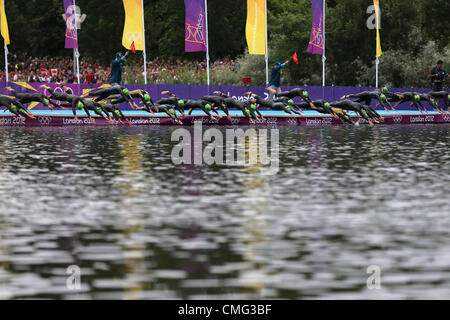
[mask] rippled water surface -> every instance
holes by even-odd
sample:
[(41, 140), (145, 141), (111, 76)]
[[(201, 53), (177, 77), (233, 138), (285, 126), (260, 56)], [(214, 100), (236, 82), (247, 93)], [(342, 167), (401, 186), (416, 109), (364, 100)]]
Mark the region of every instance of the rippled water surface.
[[(274, 176), (260, 175), (258, 167), (173, 165), (171, 159), (173, 127), (111, 128), (0, 128), (0, 299), (46, 298), (69, 299), (258, 299), (262, 298), (313, 299), (336, 298), (353, 299), (450, 298), (450, 176), (449, 125), (417, 125), (413, 126), (339, 127), (279, 127), (280, 151), (280, 171)], [(81, 290), (70, 290), (67, 286), (67, 267), (76, 264), (81, 268)], [(381, 290), (369, 290), (367, 286), (367, 268), (372, 265), (381, 267)]]

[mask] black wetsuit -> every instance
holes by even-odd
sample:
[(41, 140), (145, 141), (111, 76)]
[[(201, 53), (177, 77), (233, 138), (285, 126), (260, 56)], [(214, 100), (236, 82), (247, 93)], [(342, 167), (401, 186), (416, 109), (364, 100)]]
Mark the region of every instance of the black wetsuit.
[(181, 121), (178, 117), (175, 111), (175, 109), (173, 105), (168, 104), (166, 105), (158, 105), (159, 111), (165, 113), (171, 118), (174, 120), (179, 121)]
[(18, 116), (22, 115), (23, 116), (28, 116), (27, 112), (28, 110), (22, 103), (18, 101), (5, 96), (0, 96), (0, 106), (3, 106), (12, 113)]
[(59, 105), (49, 100), (46, 96), (41, 93), (21, 93), (14, 90), (9, 91), (12, 93), (17, 100), (23, 104), (27, 104), (33, 102), (39, 102), (43, 104), (43, 105), (47, 107), (51, 104), (55, 107), (60, 107)]
[(300, 97), (305, 101), (311, 103), (311, 98), (310, 100), (309, 96), (304, 96), (304, 93), (307, 93), (307, 91), (301, 88), (296, 88), (291, 90), (282, 92), (278, 94), (275, 95), (278, 97), (285, 97), (290, 98), (292, 99), (296, 97)]
[[(212, 116), (209, 110), (208, 110), (204, 107), (209, 104), (210, 105), (208, 101), (202, 100), (188, 100), (184, 106), (185, 110), (189, 109), (189, 115), (191, 115), (192, 111), (195, 109), (200, 109), (210, 117), (212, 117)], [(214, 110), (216, 113), (218, 112)]]
[(294, 113), (300, 115), (301, 113), (295, 110), (286, 102), (290, 99), (286, 97), (275, 99), (274, 100), (268, 99), (266, 100), (261, 97), (257, 95), (254, 95), (253, 97), (258, 105), (261, 107), (267, 108), (273, 110), (279, 111), (283, 111), (286, 113), (290, 114)]
[[(416, 107), (420, 112), (419, 104), (415, 99), (415, 95), (418, 95), (418, 93), (412, 92), (405, 92), (401, 93), (398, 93), (403, 96), (403, 98), (399, 98), (397, 105), (399, 105), (406, 102), (412, 102), (415, 108)], [(420, 105), (421, 107), (425, 109), (421, 104)]]
[[(143, 109), (153, 110), (155, 109), (155, 105), (151, 97), (149, 101), (145, 101), (144, 95), (147, 94), (150, 96), (147, 92), (142, 90), (143, 91), (137, 92), (130, 92), (130, 96), (133, 98), (140, 99), (144, 105), (146, 107)], [(127, 101), (122, 95), (120, 96), (116, 95), (116, 96), (111, 97), (111, 103), (114, 104), (119, 104)]]
[(95, 101), (98, 102), (104, 100), (113, 95), (119, 95), (124, 98), (124, 101), (131, 102), (132, 102), (132, 98), (128, 95), (127, 95), (122, 91), (126, 89), (124, 86), (119, 85), (115, 85), (108, 88), (103, 88), (95, 91), (91, 91), (88, 95), (92, 97), (96, 96)]
[(117, 120), (121, 119), (126, 121), (127, 119), (117, 105), (113, 103), (103, 103), (98, 105), (102, 106), (101, 107), (104, 113), (109, 117), (110, 117), (110, 113), (114, 119)]
[(357, 102), (350, 100), (346, 100), (338, 101), (330, 103), (331, 107), (342, 109), (350, 111), (354, 111), (356, 112), (362, 117), (369, 122), (371, 121), (368, 117), (374, 118), (376, 118), (375, 117), (367, 112), (363, 105)]
[(250, 109), (251, 102), (249, 100), (243, 101), (239, 101), (233, 98), (229, 97), (224, 97), (224, 103), (228, 109), (230, 109), (234, 108), (241, 111), (246, 118), (253, 118), (257, 119), (256, 115)]
[(219, 96), (205, 96), (200, 99), (203, 100), (213, 104), (213, 107), (217, 108), (221, 110), (228, 116), (229, 116), (229, 112), (227, 107), (224, 102), (224, 98)]
[[(84, 98), (71, 94), (66, 93), (68, 92), (59, 93), (51, 92), (49, 88), (49, 92), (52, 94), (52, 98), (56, 100), (68, 102), (66, 103), (62, 103), (61, 106), (64, 107), (71, 107), (73, 112), (73, 115), (76, 116), (76, 110), (79, 102), (83, 102)], [(89, 118), (90, 116), (90, 112), (89, 114), (88, 108), (84, 107), (83, 109), (87, 115)]]
[(449, 93), (445, 91), (438, 91), (434, 92), (429, 92), (428, 95), (436, 99), (443, 99), (444, 101), (444, 105), (448, 108), (450, 108), (450, 104), (449, 99), (450, 93)]
[[(356, 94), (351, 94), (346, 96), (349, 98), (356, 98), (355, 102), (364, 102), (365, 105), (369, 107), (370, 107), (371, 102), (373, 98), (374, 99), (378, 101), (381, 106), (387, 109), (384, 104), (381, 98), (382, 93), (378, 90), (374, 90), (376, 91), (366, 91)], [(374, 111), (373, 107), (372, 109), (371, 107), (371, 111)]]
[(181, 113), (184, 114), (184, 107), (179, 104), (179, 100), (183, 100), (176, 96), (175, 97), (163, 98), (159, 99), (156, 103), (158, 105), (171, 105), (175, 109)]
[(318, 99), (320, 100), (316, 100), (312, 101), (313, 105), (315, 106), (315, 109), (311, 108), (310, 104), (306, 102), (303, 102), (299, 104), (297, 104), (299, 108), (306, 109), (310, 109), (318, 112), (323, 114), (336, 115), (344, 122), (351, 123), (349, 124), (354, 124), (349, 115), (345, 113), (337, 112), (334, 111), (330, 108), (332, 107), (328, 108), (324, 105), (327, 103), (325, 100)]

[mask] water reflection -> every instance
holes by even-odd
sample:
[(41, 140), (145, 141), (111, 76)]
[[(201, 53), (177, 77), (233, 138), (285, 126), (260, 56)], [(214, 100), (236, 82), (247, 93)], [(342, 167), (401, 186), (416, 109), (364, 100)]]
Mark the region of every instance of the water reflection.
[[(280, 172), (273, 176), (260, 175), (260, 165), (235, 167), (217, 166), (173, 165), (170, 158), (172, 127), (132, 128), (0, 128), (0, 191), (3, 196), (0, 201), (0, 299), (13, 299), (34, 297), (75, 299), (242, 298), (449, 298), (450, 227), (448, 194), (450, 190), (449, 147), (450, 125), (417, 125), (413, 126), (339, 127), (280, 127)], [(367, 266), (374, 264), (383, 268), (382, 289), (376, 292), (366, 289)], [(80, 265), (82, 272), (82, 289), (75, 292), (66, 289), (66, 268), (72, 264)], [(258, 141), (248, 140), (246, 154), (259, 148), (249, 148)]]

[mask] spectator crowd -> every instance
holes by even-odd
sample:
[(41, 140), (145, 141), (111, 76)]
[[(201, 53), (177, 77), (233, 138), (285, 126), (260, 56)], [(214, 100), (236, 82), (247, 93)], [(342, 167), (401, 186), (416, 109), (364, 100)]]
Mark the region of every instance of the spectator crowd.
[[(24, 54), (20, 56), (10, 55), (9, 64), (9, 81), (20, 82), (43, 82), (50, 83), (54, 82), (77, 83), (76, 72), (74, 73), (73, 59), (69, 57), (29, 57)], [(207, 63), (206, 60), (202, 61), (194, 61), (156, 58), (147, 62), (147, 74), (149, 83), (163, 83), (169, 74), (173, 83), (179, 83), (178, 74), (187, 70), (195, 77), (205, 72)], [(80, 78), (82, 84), (98, 84), (109, 83), (111, 67), (103, 65), (90, 58), (80, 57)], [(137, 63), (131, 63), (127, 65), (124, 70), (124, 83), (138, 83), (143, 82), (143, 61), (142, 59)], [(238, 71), (239, 63), (229, 57), (209, 62), (212, 73), (224, 70)], [(5, 70), (0, 70), (0, 77), (1, 81), (6, 81)]]

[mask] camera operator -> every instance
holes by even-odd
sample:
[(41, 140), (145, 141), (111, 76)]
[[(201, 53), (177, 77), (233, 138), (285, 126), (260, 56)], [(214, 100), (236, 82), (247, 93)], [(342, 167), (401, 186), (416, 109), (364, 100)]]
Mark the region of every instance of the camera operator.
[(445, 79), (449, 76), (447, 72), (442, 68), (443, 64), (443, 60), (439, 60), (436, 65), (431, 71), (429, 77), (431, 81), (432, 85), (432, 91), (435, 92), (442, 91), (443, 89), (443, 84)]

